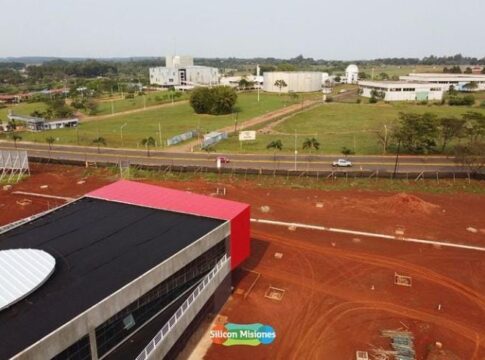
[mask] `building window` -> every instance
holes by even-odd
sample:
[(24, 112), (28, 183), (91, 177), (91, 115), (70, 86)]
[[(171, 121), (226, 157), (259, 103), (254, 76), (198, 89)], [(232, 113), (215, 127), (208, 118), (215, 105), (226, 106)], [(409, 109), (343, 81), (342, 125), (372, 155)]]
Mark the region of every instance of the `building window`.
[(180, 296), (192, 286), (201, 280), (216, 264), (226, 253), (225, 240), (223, 240), (217, 244), (148, 292), (96, 328), (96, 334), (98, 355), (102, 356), (126, 338), (137, 329), (148, 321), (155, 315)]
[(51, 359), (52, 360), (91, 360), (91, 355), (90, 348), (89, 337), (86, 335), (75, 343)]

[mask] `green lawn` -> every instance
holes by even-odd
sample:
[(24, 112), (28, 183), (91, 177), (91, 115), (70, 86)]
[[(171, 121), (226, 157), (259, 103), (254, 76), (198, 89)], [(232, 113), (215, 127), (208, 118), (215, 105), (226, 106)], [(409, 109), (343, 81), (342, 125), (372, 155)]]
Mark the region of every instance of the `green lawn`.
[[(485, 109), (462, 107), (439, 106), (433, 105), (427, 106), (401, 103), (397, 104), (358, 104), (328, 103), (311, 110), (297, 114), (274, 128), (275, 134), (257, 134), (257, 141), (242, 143), (242, 151), (248, 153), (267, 152), (271, 154), (272, 150), (266, 150), (266, 145), (273, 140), (280, 139), (283, 143), (283, 152), (294, 152), (295, 130), (297, 131), (297, 148), (301, 153), (303, 140), (307, 137), (316, 137), (322, 145), (317, 154), (338, 154), (344, 146), (353, 150), (358, 154), (382, 154), (382, 148), (378, 143), (375, 131), (384, 128), (384, 124), (390, 126), (397, 121), (399, 112), (413, 112), (417, 113), (432, 112), (439, 116), (450, 115), (459, 116), (464, 113), (471, 110), (485, 113)], [(216, 146), (216, 151), (227, 152), (241, 152), (241, 145), (236, 137), (232, 136), (227, 140), (222, 142)]]
[[(235, 115), (231, 114), (222, 116), (202, 115), (195, 114), (189, 104), (184, 103), (158, 109), (153, 109), (133, 114), (115, 116), (109, 119), (95, 120), (80, 124), (78, 129), (61, 129), (38, 133), (25, 132), (21, 134), (23, 140), (41, 142), (45, 142), (45, 137), (54, 136), (58, 143), (69, 144), (91, 145), (94, 138), (101, 136), (105, 138), (109, 147), (121, 147), (121, 133), (120, 129), (123, 124), (127, 124), (123, 130), (123, 146), (137, 148), (142, 138), (151, 136), (159, 142), (159, 125), (161, 129), (163, 141), (172, 136), (194, 129), (200, 128), (203, 133), (235, 124)], [(282, 107), (288, 102), (288, 97), (261, 93), (261, 102), (257, 103), (257, 97), (255, 93), (238, 94), (238, 101), (236, 105), (239, 123)]]
[(39, 103), (41, 102), (37, 103), (22, 103), (13, 105), (9, 105), (8, 107), (0, 109), (0, 120), (7, 122), (8, 120), (7, 115), (10, 109), (13, 113), (17, 114), (26, 115), (30, 115), (33, 111), (37, 110), (39, 111), (43, 111), (47, 108), (45, 103)]
[[(158, 91), (156, 92), (149, 93), (145, 95), (137, 96), (132, 99), (127, 99), (108, 101), (103, 101), (98, 103), (98, 111), (97, 115), (103, 115), (122, 112), (130, 110), (139, 109), (145, 107), (167, 103), (171, 102), (170, 92), (166, 91)], [(188, 93), (182, 93), (182, 96), (178, 98), (174, 98), (174, 101), (188, 100)]]

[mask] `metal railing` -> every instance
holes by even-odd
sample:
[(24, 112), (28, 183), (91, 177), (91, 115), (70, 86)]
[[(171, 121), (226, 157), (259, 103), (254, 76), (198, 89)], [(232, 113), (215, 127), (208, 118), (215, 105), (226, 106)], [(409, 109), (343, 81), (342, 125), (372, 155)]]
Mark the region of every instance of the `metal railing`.
[(169, 334), (196, 299), (199, 297), (205, 287), (207, 286), (230, 259), (230, 258), (226, 253), (212, 270), (206, 275), (200, 283), (190, 295), (182, 304), (175, 313), (155, 336), (145, 348), (136, 358), (136, 360), (146, 360), (152, 351), (153, 352), (158, 344)]

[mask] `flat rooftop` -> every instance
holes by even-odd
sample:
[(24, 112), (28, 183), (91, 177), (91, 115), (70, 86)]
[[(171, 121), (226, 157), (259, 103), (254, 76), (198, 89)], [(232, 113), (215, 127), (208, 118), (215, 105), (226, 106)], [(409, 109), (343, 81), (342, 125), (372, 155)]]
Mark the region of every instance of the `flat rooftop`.
[(359, 81), (357, 85), (373, 87), (392, 88), (394, 87), (399, 88), (403, 87), (408, 88), (410, 87), (425, 88), (433, 87), (435, 85), (431, 84), (428, 84), (420, 82), (397, 81)]
[(56, 258), (56, 267), (52, 276), (44, 285), (23, 300), (0, 312), (0, 359), (10, 358), (143, 274), (222, 224), (225, 220), (220, 220), (94, 198), (85, 197), (26, 224), (20, 226), (0, 235), (0, 250), (23, 248), (32, 248), (44, 250)]

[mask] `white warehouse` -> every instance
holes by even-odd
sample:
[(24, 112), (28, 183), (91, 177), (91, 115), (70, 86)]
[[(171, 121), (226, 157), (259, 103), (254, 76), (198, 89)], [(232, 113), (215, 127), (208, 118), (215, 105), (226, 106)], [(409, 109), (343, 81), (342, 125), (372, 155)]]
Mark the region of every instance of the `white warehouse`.
[[(269, 92), (280, 92), (284, 93), (293, 92), (312, 92), (321, 91), (322, 87), (322, 72), (265, 72), (263, 75), (263, 90)], [(283, 80), (287, 86), (280, 88), (274, 84), (279, 80)]]
[(178, 87), (209, 86), (219, 84), (219, 69), (210, 67), (193, 65), (193, 58), (188, 56), (166, 56), (166, 67), (153, 67), (149, 69), (150, 83), (166, 87), (173, 86)]
[(443, 97), (443, 91), (441, 87), (433, 84), (404, 82), (387, 82), (365, 81), (359, 81), (359, 89), (362, 96), (370, 98), (377, 93), (385, 101), (441, 101)]
[[(457, 91), (480, 91), (485, 90), (485, 75), (479, 74), (457, 74), (435, 73), (416, 73), (414, 74), (410, 74), (406, 76), (400, 76), (400, 80), (405, 81), (425, 83), (429, 83), (440, 86), (444, 91), (448, 91), (452, 84)], [(471, 88), (467, 87), (467, 84), (473, 83), (477, 84), (475, 88)]]

